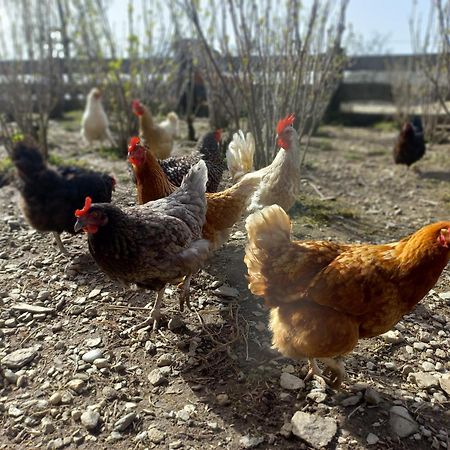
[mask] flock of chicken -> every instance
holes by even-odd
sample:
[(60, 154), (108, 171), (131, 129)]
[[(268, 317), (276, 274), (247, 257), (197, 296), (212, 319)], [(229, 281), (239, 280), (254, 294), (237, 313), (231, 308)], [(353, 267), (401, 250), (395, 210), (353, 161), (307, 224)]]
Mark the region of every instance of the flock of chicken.
[[(307, 378), (318, 375), (336, 389), (346, 377), (342, 357), (355, 347), (359, 339), (379, 335), (389, 330), (424, 297), (436, 282), (450, 259), (450, 221), (431, 224), (398, 242), (383, 245), (334, 243), (329, 241), (292, 241), (291, 226), (287, 212), (295, 202), (299, 181), (299, 137), (293, 125), (295, 118), (292, 114), (280, 120), (276, 128), (279, 151), (270, 166), (253, 171), (254, 140), (250, 133), (236, 132), (227, 151), (227, 163), (234, 185), (217, 193), (225, 166), (220, 150), (221, 130), (212, 131), (201, 138), (195, 151), (188, 156), (169, 157), (177, 131), (177, 117), (172, 114), (164, 124), (157, 124), (146, 106), (135, 100), (132, 107), (140, 122), (140, 137), (131, 138), (128, 149), (128, 160), (131, 165), (136, 186), (138, 205), (126, 208), (110, 203), (116, 180), (108, 175), (75, 168), (54, 169), (47, 167), (38, 149), (27, 141), (17, 143), (13, 152), (13, 161), (17, 169), (23, 213), (36, 230), (54, 232), (60, 251), (65, 251), (59, 237), (60, 232), (86, 232), (90, 252), (100, 268), (113, 279), (157, 291), (156, 303), (143, 325), (159, 326), (161, 319), (161, 307), (167, 283), (181, 283), (180, 309), (189, 304), (190, 279), (205, 265), (211, 253), (227, 241), (232, 227), (246, 214), (251, 213), (246, 220), (248, 239), (245, 256), (250, 292), (263, 298), (270, 309), (270, 324), (274, 346), (285, 356), (296, 359), (309, 359), (310, 369)], [(83, 121), (83, 132), (86, 139), (112, 139), (104, 112), (99, 102), (100, 92), (95, 89), (90, 93)], [(422, 151), (398, 149), (399, 162), (409, 164)], [(417, 132), (417, 124), (403, 128), (401, 139), (410, 140), (411, 129)], [(93, 108), (104, 113), (96, 115), (97, 124), (89, 124)], [(322, 374), (317, 360), (326, 366)], [(103, 121), (103, 131), (99, 132), (98, 121)]]

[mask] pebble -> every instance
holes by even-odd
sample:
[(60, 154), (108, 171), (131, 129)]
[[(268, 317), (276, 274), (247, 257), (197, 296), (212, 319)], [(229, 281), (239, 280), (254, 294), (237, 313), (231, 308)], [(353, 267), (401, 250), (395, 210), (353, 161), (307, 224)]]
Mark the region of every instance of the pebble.
[(264, 436), (254, 436), (246, 435), (241, 438), (239, 442), (243, 449), (244, 448), (248, 449), (250, 448), (254, 448), (258, 446), (262, 443), (264, 442)]
[(322, 403), (326, 400), (327, 396), (326, 392), (325, 392), (322, 390), (315, 390), (317, 389), (310, 391), (307, 396), (307, 398), (317, 403)]
[(104, 352), (102, 349), (98, 349), (96, 348), (87, 352), (82, 355), (82, 360), (89, 363), (93, 363), (95, 360), (103, 357)]
[(169, 449), (171, 449), (175, 450), (183, 447), (183, 442), (180, 440), (176, 440), (178, 441), (174, 441), (170, 443), (169, 444)]
[(152, 427), (148, 429), (147, 434), (149, 441), (153, 443), (154, 444), (158, 444), (162, 442), (165, 438), (166, 437), (166, 433), (156, 428)]
[(221, 406), (226, 406), (230, 404), (231, 403), (229, 398), (227, 394), (223, 393), (216, 395), (216, 400), (218, 405)]
[(49, 418), (44, 417), (41, 422), (42, 432), (45, 434), (49, 434), (53, 433), (56, 429), (52, 422)]
[(25, 348), (14, 351), (5, 356), (1, 361), (1, 364), (7, 368), (14, 369), (20, 369), (25, 366), (29, 364), (36, 357), (38, 353), (37, 348), (33, 347), (28, 347), (30, 348)]
[(101, 289), (96, 288), (94, 289), (88, 294), (88, 298), (90, 299), (95, 297), (99, 295), (101, 293)]
[(375, 389), (371, 388), (367, 388), (364, 394), (364, 399), (368, 404), (373, 405), (378, 405), (381, 401), (381, 397), (380, 395)]
[(101, 344), (102, 340), (101, 337), (95, 337), (87, 339), (86, 338), (85, 345), (91, 348), (97, 347)]
[(378, 443), (379, 439), (378, 436), (372, 433), (369, 433), (366, 438), (367, 444), (369, 445), (373, 445), (377, 443)]
[(408, 374), (408, 381), (411, 381), (415, 382), (417, 386), (421, 389), (428, 389), (434, 387), (438, 387), (439, 383), (439, 379), (434, 376), (428, 373), (420, 372), (413, 373), (415, 372)]
[(238, 298), (239, 296), (239, 291), (235, 288), (231, 287), (227, 285), (223, 285), (213, 291), (214, 294), (221, 297), (230, 298)]
[(114, 431), (117, 431), (121, 432), (127, 429), (137, 417), (137, 415), (134, 411), (122, 417), (114, 423)]
[(84, 427), (89, 431), (95, 430), (97, 426), (98, 426), (100, 418), (100, 413), (94, 410), (88, 409), (81, 414), (80, 419), (81, 422)]
[(169, 366), (171, 365), (173, 361), (173, 357), (172, 354), (168, 353), (165, 353), (158, 358), (156, 363), (158, 367), (162, 367)]
[(422, 367), (426, 372), (430, 372), (435, 370), (435, 365), (427, 361), (426, 361), (422, 363)]
[(102, 390), (102, 393), (107, 400), (111, 400), (110, 401), (115, 399), (118, 398), (119, 394), (117, 390), (109, 386), (105, 386)]
[(78, 394), (80, 394), (86, 389), (87, 385), (88, 384), (84, 381), (86, 380), (78, 379), (72, 379), (67, 383), (67, 387), (74, 392)]
[(18, 375), (16, 373), (9, 369), (4, 369), (3, 374), (4, 378), (11, 384), (16, 384), (18, 379)]
[(356, 395), (350, 396), (341, 401), (341, 405), (346, 407), (347, 406), (353, 406), (357, 404), (361, 401), (362, 396), (360, 392)]
[(450, 375), (446, 375), (448, 376), (439, 379), (439, 383), (442, 390), (450, 397)]
[(392, 429), (400, 438), (406, 437), (418, 431), (418, 425), (416, 421), (411, 417), (407, 409), (401, 406), (393, 406), (389, 412), (390, 417), (389, 422)]
[(315, 414), (305, 413), (307, 412), (297, 411), (291, 419), (292, 429), (293, 434), (305, 441), (312, 446), (316, 448), (326, 447), (333, 439), (337, 431), (337, 424), (335, 420), (329, 417), (322, 417)]
[(109, 360), (105, 358), (98, 358), (93, 361), (93, 364), (99, 369), (105, 368), (109, 367)]
[(395, 344), (396, 343), (400, 343), (404, 341), (404, 338), (402, 334), (397, 330), (391, 330), (379, 336), (386, 342)]
[(169, 320), (168, 325), (168, 329), (171, 331), (175, 331), (180, 329), (185, 326), (185, 323), (181, 317), (182, 316), (176, 315)]
[(286, 372), (282, 372), (281, 376), (280, 377), (280, 384), (283, 389), (292, 390), (297, 390), (302, 389), (306, 386), (303, 380), (296, 376)]
[(413, 344), (413, 348), (420, 351), (424, 351), (427, 347), (427, 345), (425, 343), (421, 342), (416, 342), (414, 343)]
[(62, 403), (62, 393), (58, 391), (52, 394), (49, 399), (49, 403), (54, 406), (56, 406)]
[(159, 369), (153, 369), (148, 375), (148, 379), (151, 384), (156, 387), (161, 386), (168, 383), (168, 382), (167, 378), (163, 375)]

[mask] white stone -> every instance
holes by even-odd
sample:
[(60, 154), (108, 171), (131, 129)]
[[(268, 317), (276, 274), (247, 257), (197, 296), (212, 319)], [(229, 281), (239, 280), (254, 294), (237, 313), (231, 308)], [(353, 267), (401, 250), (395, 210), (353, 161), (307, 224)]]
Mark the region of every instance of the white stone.
[(392, 429), (399, 437), (403, 438), (408, 436), (418, 431), (418, 425), (416, 421), (411, 417), (407, 409), (401, 406), (393, 406), (390, 410), (390, 417), (389, 421)]
[(305, 384), (303, 380), (302, 380), (298, 377), (289, 373), (283, 372), (280, 377), (280, 384), (282, 388), (289, 390), (297, 390), (301, 389), (305, 387)]
[(313, 414), (305, 413), (307, 412), (297, 411), (291, 419), (292, 431), (296, 436), (302, 439), (315, 448), (319, 449), (328, 445), (334, 437), (337, 431), (337, 424), (335, 420), (328, 417), (323, 417)]

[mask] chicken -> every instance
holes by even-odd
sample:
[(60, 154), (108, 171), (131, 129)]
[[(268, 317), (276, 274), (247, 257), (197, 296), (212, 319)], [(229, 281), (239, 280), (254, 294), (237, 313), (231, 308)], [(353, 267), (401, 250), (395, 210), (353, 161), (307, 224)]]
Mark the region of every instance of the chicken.
[(398, 138), (393, 151), (395, 164), (406, 164), (408, 167), (423, 157), (426, 150), (422, 123), (420, 117), (415, 116), (411, 121), (404, 124)]
[(253, 136), (249, 131), (245, 137), (242, 130), (237, 131), (239, 132), (233, 134), (233, 138), (228, 147), (226, 154), (227, 166), (233, 181), (235, 182), (241, 178), (245, 174), (254, 170), (253, 162), (255, 149), (255, 141)]
[(195, 151), (188, 155), (179, 157), (171, 157), (159, 162), (170, 181), (177, 186), (179, 186), (183, 178), (192, 166), (202, 159), (205, 161), (208, 169), (208, 175), (207, 192), (216, 192), (219, 186), (225, 167), (220, 147), (221, 134), (221, 130), (217, 130), (206, 134), (199, 140)]
[(140, 136), (145, 142), (156, 157), (160, 159), (165, 159), (169, 157), (173, 148), (173, 138), (172, 133), (159, 125), (154, 120), (151, 111), (138, 100), (134, 100), (132, 103), (132, 109), (134, 114), (138, 117), (139, 123), (139, 130)]
[(168, 113), (166, 119), (160, 123), (159, 122), (159, 126), (171, 134), (173, 139), (178, 138), (179, 130), (179, 120), (178, 115), (174, 112), (173, 111)]
[(81, 126), (81, 134), (85, 141), (92, 146), (92, 142), (97, 140), (102, 142), (108, 140), (112, 146), (116, 146), (116, 144), (109, 129), (109, 121), (101, 102), (101, 93), (98, 88), (94, 88), (88, 93), (85, 110), (82, 117)]
[[(248, 269), (249, 288), (253, 294), (263, 297), (266, 305), (270, 308), (270, 327), (273, 335), (272, 344), (285, 356), (296, 359), (308, 358), (310, 365), (309, 378), (314, 374), (321, 376), (333, 387), (338, 387), (346, 374), (341, 357), (353, 350), (359, 339), (377, 336), (389, 330), (422, 299), (435, 284), (450, 258), (450, 222), (438, 222), (424, 227), (398, 242), (380, 245), (360, 244), (341, 244), (324, 241), (291, 241), (289, 217), (281, 207), (273, 205), (249, 216), (246, 225), (249, 240), (244, 260)], [(316, 359), (323, 362), (332, 376), (328, 379), (319, 370)]]
[[(215, 250), (227, 240), (233, 226), (242, 216), (250, 196), (256, 189), (261, 180), (252, 173), (242, 178), (240, 182), (223, 191), (215, 193), (206, 193), (207, 205), (206, 221), (202, 231), (203, 238), (208, 240), (211, 250)], [(176, 191), (177, 187), (170, 182), (154, 155), (141, 144), (139, 138), (135, 137), (130, 140), (128, 157), (133, 169), (137, 186), (138, 204), (144, 204), (165, 197)]]
[[(161, 316), (160, 310), (166, 284), (188, 280), (203, 264), (208, 254), (209, 243), (201, 237), (201, 230), (204, 223), (206, 210), (205, 191), (207, 172), (205, 162), (200, 161), (189, 172), (179, 189), (167, 197), (142, 205), (138, 205), (124, 211), (114, 205), (105, 203), (91, 204), (91, 200), (87, 197), (84, 209), (76, 211), (77, 220), (74, 231), (84, 230), (87, 234), (90, 253), (101, 269), (112, 278), (128, 284), (133, 283), (140, 287), (157, 291), (157, 299), (149, 317), (155, 329)], [(186, 281), (180, 296), (180, 308), (183, 309), (186, 291)]]
[[(299, 187), (300, 177), (300, 158), (298, 134), (292, 125), (295, 119), (294, 114), (290, 114), (277, 123), (277, 143), (280, 149), (270, 165), (259, 170), (261, 181), (260, 185), (251, 198), (247, 211), (252, 212), (273, 204), (278, 204), (287, 211), (292, 207), (295, 202)], [(254, 150), (253, 137), (249, 132), (246, 139), (241, 131), (237, 136), (235, 135), (227, 154), (227, 163), (230, 171), (235, 179), (240, 177), (252, 167), (253, 154)]]
[(110, 202), (113, 191), (116, 183), (114, 178), (108, 175), (80, 168), (70, 167), (54, 169), (47, 167), (39, 150), (29, 142), (21, 141), (16, 144), (13, 150), (12, 159), (17, 171), (19, 182), (19, 190), (21, 194), (21, 207), (25, 216), (32, 227), (43, 232), (53, 232), (57, 245), (62, 253), (68, 253), (61, 241), (59, 234), (64, 231), (74, 234), (74, 226), (75, 222), (74, 211), (82, 206), (87, 195), (98, 202)]

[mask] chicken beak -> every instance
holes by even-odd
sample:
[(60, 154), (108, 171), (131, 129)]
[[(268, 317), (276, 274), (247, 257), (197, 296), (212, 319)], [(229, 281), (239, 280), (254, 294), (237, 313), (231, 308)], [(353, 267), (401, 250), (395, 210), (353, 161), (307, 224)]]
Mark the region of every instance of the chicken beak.
[(85, 226), (85, 221), (83, 217), (79, 217), (81, 218), (78, 218), (74, 226), (74, 230), (76, 234), (77, 233), (82, 230)]

